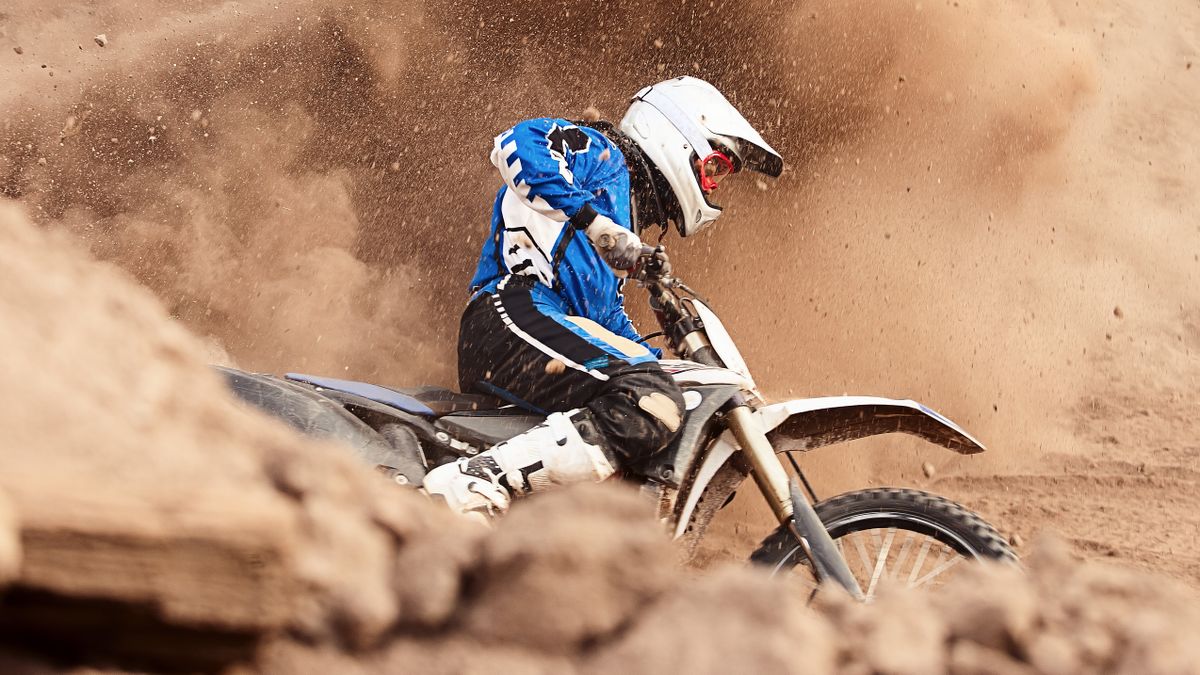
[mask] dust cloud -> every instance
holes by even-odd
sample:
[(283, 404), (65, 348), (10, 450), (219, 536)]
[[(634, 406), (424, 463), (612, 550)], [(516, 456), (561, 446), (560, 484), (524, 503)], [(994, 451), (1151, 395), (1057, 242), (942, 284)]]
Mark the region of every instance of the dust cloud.
[[(444, 378), (443, 368), (427, 355), (438, 341), (439, 327), (431, 324), (422, 272), (406, 264), (420, 238), (392, 237), (386, 251), (364, 249), (360, 236), (366, 220), (388, 218), (401, 234), (410, 215), (387, 209), (396, 185), (418, 185), (424, 199), (420, 163), (407, 156), (409, 130), (385, 101), (388, 87), (376, 84), (403, 54), (405, 44), (387, 24), (404, 25), (405, 10), (362, 7), (349, 17), (329, 3), (300, 3), (288, 9), (265, 3), (132, 3), (104, 11), (81, 4), (52, 11), (33, 5), (10, 14), (22, 23), (6, 27), (7, 39), (24, 45), (12, 69), (23, 83), (40, 74), (46, 81), (5, 92), (3, 192), (32, 206), (44, 223), (69, 230), (89, 244), (96, 255), (127, 268), (166, 302), (174, 315), (246, 368), (347, 372), (363, 377)], [(111, 39), (104, 48), (81, 38), (78, 50), (61, 48), (100, 25)]]
[[(1082, 556), (1115, 559), (1198, 583), (1195, 420), (1200, 272), (1198, 11), (1193, 2), (908, 2), (542, 3), (359, 2), (9, 2), (0, 11), (0, 195), (0, 282), (4, 469), (0, 474), (0, 583), (5, 583), (1, 662), (10, 670), (59, 665), (301, 672), (493, 668), (551, 672), (661, 671), (665, 654), (705, 667), (824, 672), (1195, 671), (1192, 592), (1139, 571), (1081, 567), (1060, 549), (1031, 562), (1031, 574), (972, 569), (939, 594), (887, 596), (869, 606), (830, 602), (811, 611), (750, 569), (684, 575), (636, 496), (591, 486), (529, 500), (490, 533), (472, 529), (410, 494), (400, 494), (345, 456), (238, 408), (203, 364), (204, 354), (258, 370), (310, 370), (390, 383), (451, 380), (455, 326), (497, 181), (485, 157), (492, 136), (523, 116), (578, 113), (591, 104), (616, 119), (629, 92), (670, 74), (699, 74), (727, 92), (790, 162), (780, 181), (730, 180), (727, 215), (713, 231), (686, 242), (668, 239), (681, 273), (715, 300), (772, 396), (868, 392), (918, 398), (963, 422), (994, 449), (972, 463), (891, 439), (808, 458), (819, 491), (914, 481), (922, 459), (937, 463), (935, 488), (1024, 534), (1056, 526)], [(765, 532), (740, 501), (709, 541), (740, 554)]]

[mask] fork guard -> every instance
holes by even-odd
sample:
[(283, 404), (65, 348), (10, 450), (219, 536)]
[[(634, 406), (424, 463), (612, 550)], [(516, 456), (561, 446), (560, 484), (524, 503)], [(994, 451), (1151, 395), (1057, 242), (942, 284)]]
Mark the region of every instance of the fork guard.
[(863, 396), (841, 396), (791, 400), (758, 408), (757, 413), (777, 453), (796, 451), (807, 451), (833, 444), (889, 433), (906, 433), (964, 455), (976, 454), (985, 451), (984, 445), (948, 418), (915, 401)]

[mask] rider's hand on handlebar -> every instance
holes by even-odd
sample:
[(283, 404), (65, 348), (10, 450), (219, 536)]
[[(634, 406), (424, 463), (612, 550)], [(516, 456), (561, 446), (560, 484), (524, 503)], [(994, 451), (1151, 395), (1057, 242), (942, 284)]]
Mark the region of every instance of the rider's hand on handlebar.
[(670, 276), (672, 270), (669, 258), (663, 246), (652, 247), (647, 245), (643, 245), (641, 251), (635, 276), (638, 280), (661, 279)]
[(643, 247), (642, 242), (635, 233), (617, 224), (609, 218), (603, 215), (597, 215), (585, 231), (601, 256), (609, 265), (618, 270), (628, 270), (633, 268), (637, 263)]

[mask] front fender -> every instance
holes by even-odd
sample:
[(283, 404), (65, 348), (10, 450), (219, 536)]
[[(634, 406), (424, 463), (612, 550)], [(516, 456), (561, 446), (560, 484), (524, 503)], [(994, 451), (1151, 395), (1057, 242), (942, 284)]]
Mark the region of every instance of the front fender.
[(986, 450), (981, 443), (951, 420), (915, 401), (863, 396), (841, 396), (793, 400), (760, 407), (756, 412), (767, 435), (777, 452), (806, 451), (833, 444), (888, 433), (907, 433), (962, 454), (976, 454)]

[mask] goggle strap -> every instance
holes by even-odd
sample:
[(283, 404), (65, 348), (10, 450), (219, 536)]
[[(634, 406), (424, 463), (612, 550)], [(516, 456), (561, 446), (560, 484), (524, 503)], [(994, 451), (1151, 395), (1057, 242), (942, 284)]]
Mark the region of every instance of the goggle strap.
[(652, 87), (639, 99), (658, 110), (684, 137), (692, 147), (698, 157), (702, 159), (708, 156), (713, 152), (713, 148), (694, 119), (675, 103), (669, 96)]

